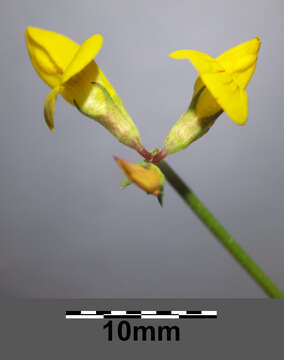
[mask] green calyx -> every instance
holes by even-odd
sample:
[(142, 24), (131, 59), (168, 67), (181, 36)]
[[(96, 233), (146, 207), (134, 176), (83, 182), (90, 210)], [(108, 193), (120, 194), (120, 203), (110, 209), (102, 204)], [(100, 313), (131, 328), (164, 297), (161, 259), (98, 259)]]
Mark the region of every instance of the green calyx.
[[(123, 144), (136, 150), (139, 152), (145, 151), (141, 139), (138, 129), (131, 118), (126, 111), (121, 101), (114, 101), (113, 99), (105, 87), (101, 84), (97, 82), (92, 82), (93, 86), (97, 87), (102, 92), (102, 96), (98, 97), (97, 98), (96, 102), (91, 98), (82, 105), (80, 107), (78, 103), (74, 98), (74, 104), (80, 112), (98, 122), (104, 127)], [(97, 104), (99, 100), (101, 104)]]
[(183, 114), (172, 128), (166, 138), (164, 142), (163, 147), (161, 152), (168, 155), (177, 152), (186, 148), (193, 142), (207, 133), (208, 131), (223, 111), (221, 110), (209, 117), (201, 118), (196, 114), (195, 108), (201, 94), (205, 87), (202, 87), (193, 97), (189, 107), (187, 111)]

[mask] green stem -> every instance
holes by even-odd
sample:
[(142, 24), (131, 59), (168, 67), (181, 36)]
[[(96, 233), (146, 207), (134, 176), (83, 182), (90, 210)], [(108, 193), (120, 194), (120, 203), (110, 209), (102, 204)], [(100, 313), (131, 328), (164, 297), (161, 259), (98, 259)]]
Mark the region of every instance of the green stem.
[(281, 292), (262, 270), (248, 255), (214, 216), (204, 205), (200, 200), (193, 192), (173, 170), (165, 161), (162, 161), (157, 164), (164, 174), (169, 183), (182, 198), (185, 202), (199, 218), (203, 223), (214, 235), (231, 254), (239, 264), (243, 266), (243, 267), (266, 293), (266, 294), (272, 298), (284, 298), (284, 296)]

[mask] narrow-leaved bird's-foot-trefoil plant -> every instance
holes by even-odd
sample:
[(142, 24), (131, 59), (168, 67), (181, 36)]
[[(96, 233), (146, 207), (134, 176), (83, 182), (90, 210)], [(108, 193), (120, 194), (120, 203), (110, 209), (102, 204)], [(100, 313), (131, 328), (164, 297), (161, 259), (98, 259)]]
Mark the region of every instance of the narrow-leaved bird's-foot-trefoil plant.
[(271, 298), (284, 298), (283, 294), (254, 261), (246, 253), (193, 192), (163, 159), (169, 155), (186, 148), (193, 142), (208, 132), (219, 116), (224, 112), (238, 125), (244, 125), (248, 116), (248, 97), (245, 90), (255, 70), (261, 41), (258, 37), (232, 48), (215, 59), (204, 53), (193, 50), (178, 50), (169, 55), (175, 59), (188, 59), (197, 70), (198, 76), (194, 86), (193, 96), (187, 111), (183, 114), (170, 131), (165, 140), (161, 150), (157, 149), (149, 151), (144, 148), (138, 129), (126, 110), (121, 100), (101, 70), (93, 59), (98, 53), (102, 47), (103, 39), (101, 35), (97, 34), (88, 39), (80, 46), (65, 36), (52, 32), (32, 27), (28, 27), (25, 34), (28, 51), (32, 63), (36, 71), (41, 78), (51, 89), (44, 103), (44, 118), (50, 130), (54, 130), (54, 114), (56, 98), (59, 93), (68, 102), (73, 105), (83, 114), (93, 119), (102, 125), (123, 144), (136, 150), (145, 159), (132, 163), (117, 157), (113, 157), (126, 177), (120, 188), (124, 188), (133, 183), (149, 194), (156, 196), (162, 206), (164, 179), (170, 184), (210, 231)]

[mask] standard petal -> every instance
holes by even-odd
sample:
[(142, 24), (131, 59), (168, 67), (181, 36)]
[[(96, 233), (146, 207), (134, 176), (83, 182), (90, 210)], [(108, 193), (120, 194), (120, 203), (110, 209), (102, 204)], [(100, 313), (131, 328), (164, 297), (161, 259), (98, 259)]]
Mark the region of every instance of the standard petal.
[(261, 42), (260, 38), (256, 36), (256, 38), (241, 44), (227, 51), (221, 55), (216, 59), (227, 71), (233, 74), (234, 78), (242, 89), (245, 89), (249, 82), (255, 70), (257, 61), (258, 52), (260, 48)]
[(103, 43), (103, 37), (99, 34), (95, 34), (84, 42), (74, 56), (63, 75), (62, 79), (62, 83), (64, 83), (84, 69), (93, 59), (97, 55), (101, 48)]
[(55, 108), (56, 98), (59, 92), (59, 87), (55, 87), (57, 88), (52, 89), (48, 95), (45, 100), (44, 107), (44, 117), (46, 122), (48, 126), (51, 131), (54, 131), (54, 122), (53, 120)]
[(62, 75), (78, 50), (80, 46), (67, 37), (57, 33), (33, 27), (28, 27), (25, 33), (26, 43), (31, 61), (36, 71), (43, 81), (51, 87), (57, 86), (61, 80)]
[[(229, 73), (220, 63), (220, 62), (201, 52), (192, 50), (182, 50), (182, 53), (177, 55), (180, 58), (188, 58), (192, 63), (198, 72), (201, 79), (216, 101), (232, 120), (241, 126), (246, 122), (248, 111), (248, 100), (246, 92), (238, 84), (232, 74)], [(196, 85), (200, 88), (200, 82)]]
[(220, 71), (224, 71), (224, 68), (223, 68), (217, 63), (215, 59), (204, 53), (198, 51), (192, 50), (179, 50), (170, 54), (169, 56), (175, 59), (189, 59), (195, 67), (199, 73), (203, 73)]

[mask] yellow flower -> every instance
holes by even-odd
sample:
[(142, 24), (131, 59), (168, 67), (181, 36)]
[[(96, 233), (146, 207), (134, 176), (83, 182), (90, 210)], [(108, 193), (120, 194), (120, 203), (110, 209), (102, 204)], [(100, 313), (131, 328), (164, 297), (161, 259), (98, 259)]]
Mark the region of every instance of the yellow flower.
[[(248, 97), (245, 89), (249, 82), (254, 72), (256, 65), (258, 52), (260, 47), (260, 38), (257, 37), (249, 41), (241, 44), (227, 51), (215, 59), (201, 52), (192, 50), (181, 50), (171, 53), (169, 56), (175, 59), (189, 59), (199, 73), (199, 77), (195, 84), (194, 91), (194, 95), (205, 85), (207, 89), (198, 101), (196, 111), (202, 117), (208, 117), (222, 108), (232, 120), (241, 126), (246, 122), (248, 113)], [(215, 105), (212, 100), (212, 97), (216, 100)], [(214, 108), (208, 110), (208, 106)], [(213, 96), (210, 98), (209, 95)]]
[(160, 169), (155, 165), (151, 163), (147, 162), (141, 162), (133, 163), (129, 162), (115, 156), (114, 158), (124, 174), (128, 179), (122, 184), (121, 188), (124, 188), (132, 182), (134, 183), (143, 190), (147, 193), (157, 196), (160, 203), (162, 203), (163, 187), (164, 181), (164, 176)]
[(25, 34), (27, 46), (30, 58), (34, 68), (43, 81), (52, 88), (45, 101), (44, 108), (44, 114), (46, 122), (52, 132), (54, 128), (53, 116), (57, 94), (61, 94), (65, 100), (74, 105), (84, 114), (92, 118), (97, 121), (107, 129), (122, 143), (135, 149), (140, 153), (147, 156), (147, 153), (143, 146), (138, 130), (125, 108), (122, 102), (105, 76), (93, 59), (97, 55), (101, 48), (103, 43), (103, 37), (98, 34), (94, 35), (88, 39), (80, 46), (70, 39), (60, 34), (32, 27), (28, 27)]
[(245, 89), (249, 82), (254, 72), (256, 65), (258, 52), (260, 47), (260, 38), (256, 37), (229, 50), (215, 59), (204, 53), (193, 50), (179, 50), (170, 54), (170, 57), (177, 59), (189, 59), (197, 70), (199, 75), (195, 83), (193, 97), (189, 108), (185, 114), (183, 114), (179, 120), (170, 131), (164, 143), (161, 153), (156, 156), (156, 162), (168, 154), (181, 150), (200, 137), (205, 134), (214, 123), (217, 117), (224, 111), (235, 122), (240, 125), (245, 124), (248, 114), (248, 97)]

